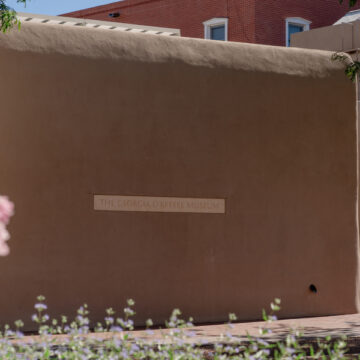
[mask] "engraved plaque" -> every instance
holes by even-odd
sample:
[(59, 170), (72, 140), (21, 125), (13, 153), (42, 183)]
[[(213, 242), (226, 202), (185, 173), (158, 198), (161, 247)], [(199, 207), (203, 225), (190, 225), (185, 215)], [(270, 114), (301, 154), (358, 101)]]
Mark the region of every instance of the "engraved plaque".
[(200, 213), (225, 214), (225, 199), (211, 199), (189, 198), (161, 197), (131, 196), (94, 195), (94, 210), (111, 211), (120, 211), (143, 212), (160, 212), (183, 213)]

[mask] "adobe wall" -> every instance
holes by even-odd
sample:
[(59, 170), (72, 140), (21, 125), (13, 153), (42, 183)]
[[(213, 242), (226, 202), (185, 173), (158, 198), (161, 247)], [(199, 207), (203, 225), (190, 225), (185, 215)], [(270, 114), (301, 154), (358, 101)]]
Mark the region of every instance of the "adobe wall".
[[(45, 294), (52, 315), (69, 314), (84, 302), (89, 303), (93, 320), (101, 320), (107, 307), (121, 308), (130, 296), (137, 301), (137, 323), (142, 323), (149, 317), (161, 324), (175, 306), (194, 317), (196, 322), (226, 321), (229, 312), (236, 312), (241, 320), (259, 319), (262, 310), (275, 296), (283, 300), (282, 317), (292, 317), (354, 313), (358, 310), (357, 131), (355, 86), (346, 78), (341, 64), (330, 61), (330, 53), (325, 52), (114, 32), (103, 30), (24, 23), (22, 30), (0, 36), (0, 66), (3, 70), (0, 86), (0, 190), (16, 203), (16, 214), (11, 223), (11, 255), (0, 259), (0, 323), (6, 323), (20, 318), (28, 320), (36, 295)], [(225, 213), (167, 211), (162, 212), (94, 210), (94, 195), (111, 195), (168, 198), (217, 199), (225, 203)], [(311, 283), (317, 286), (317, 294), (309, 291)]]
[(292, 46), (302, 48), (335, 51), (350, 52), (356, 49), (360, 48), (360, 20), (352, 23), (346, 23), (329, 26), (300, 33), (293, 34), (291, 38)]

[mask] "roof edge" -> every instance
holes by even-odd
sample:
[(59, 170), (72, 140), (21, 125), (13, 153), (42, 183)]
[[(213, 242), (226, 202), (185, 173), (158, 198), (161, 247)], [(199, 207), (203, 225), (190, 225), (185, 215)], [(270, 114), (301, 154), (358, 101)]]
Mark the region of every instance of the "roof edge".
[(46, 24), (47, 23), (63, 25), (83, 26), (98, 27), (109, 28), (107, 29), (116, 28), (122, 28), (127, 29), (127, 31), (133, 30), (137, 30), (145, 33), (147, 32), (156, 33), (173, 36), (180, 36), (180, 29), (159, 27), (131, 24), (119, 22), (109, 21), (101, 21), (92, 19), (76, 18), (61, 16), (56, 16), (36, 14), (29, 13), (23, 12), (17, 12), (18, 16), (21, 21), (33, 21)]

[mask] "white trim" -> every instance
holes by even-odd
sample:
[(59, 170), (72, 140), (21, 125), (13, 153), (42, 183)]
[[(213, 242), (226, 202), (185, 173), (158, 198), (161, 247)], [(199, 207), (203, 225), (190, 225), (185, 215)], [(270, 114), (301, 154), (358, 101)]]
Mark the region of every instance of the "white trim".
[(293, 17), (291, 18), (286, 18), (285, 24), (286, 26), (286, 32), (285, 30), (286, 35), (285, 39), (285, 43), (288, 48), (289, 44), (290, 46), (288, 36), (289, 38), (289, 25), (291, 24), (301, 26), (303, 27), (304, 31), (306, 31), (310, 30), (310, 27), (311, 21), (298, 17)]
[(72, 18), (60, 16), (41, 15), (28, 13), (24, 13), (18, 12), (17, 15), (21, 22), (30, 22), (42, 24), (66, 26), (83, 27), (89, 27), (97, 29), (106, 29), (116, 31), (139, 32), (147, 34), (152, 34), (168, 36), (180, 36), (180, 30), (176, 29), (165, 28), (148, 26), (142, 26), (130, 24), (121, 23), (113, 21), (102, 21), (87, 19)]
[(224, 25), (225, 27), (225, 41), (228, 41), (228, 18), (213, 18), (204, 22), (203, 21), (204, 29), (204, 38), (207, 39), (211, 39), (211, 29), (212, 27)]

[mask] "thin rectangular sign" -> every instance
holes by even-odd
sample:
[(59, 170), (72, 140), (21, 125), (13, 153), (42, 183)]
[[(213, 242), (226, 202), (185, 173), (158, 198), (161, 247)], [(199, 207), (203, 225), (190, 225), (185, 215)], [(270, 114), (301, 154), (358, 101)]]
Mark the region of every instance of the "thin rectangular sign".
[(225, 214), (225, 199), (211, 199), (189, 198), (161, 197), (133, 196), (100, 195), (94, 195), (94, 209), (102, 211), (151, 212), (191, 213), (200, 213)]

